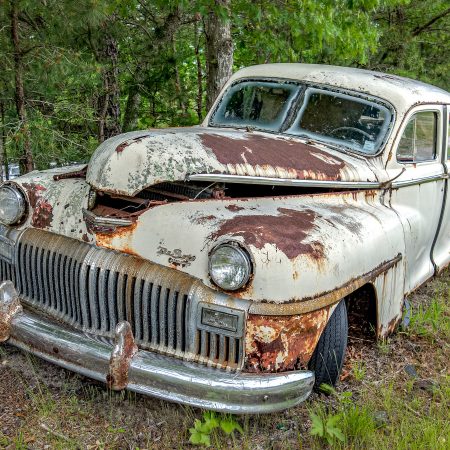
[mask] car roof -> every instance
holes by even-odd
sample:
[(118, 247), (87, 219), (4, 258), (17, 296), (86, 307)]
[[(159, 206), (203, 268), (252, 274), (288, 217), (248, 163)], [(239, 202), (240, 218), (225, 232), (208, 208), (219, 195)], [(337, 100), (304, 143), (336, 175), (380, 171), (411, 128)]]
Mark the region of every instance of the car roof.
[(398, 111), (408, 110), (412, 105), (433, 103), (444, 104), (450, 104), (450, 93), (435, 86), (407, 78), (385, 73), (354, 68), (328, 65), (292, 63), (276, 63), (251, 66), (240, 70), (231, 77), (228, 84), (242, 78), (260, 77), (288, 79), (322, 85), (326, 85), (361, 92), (389, 101)]

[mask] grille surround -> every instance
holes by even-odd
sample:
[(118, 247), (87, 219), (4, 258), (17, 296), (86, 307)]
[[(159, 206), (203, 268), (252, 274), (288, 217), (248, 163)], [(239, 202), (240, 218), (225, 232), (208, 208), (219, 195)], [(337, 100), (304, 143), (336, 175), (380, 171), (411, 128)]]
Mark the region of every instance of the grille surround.
[[(227, 296), (216, 292), (188, 274), (156, 264), (134, 256), (108, 249), (98, 247), (70, 238), (45, 231), (31, 228), (24, 231), (16, 241), (13, 264), (0, 259), (0, 280), (11, 279), (15, 285), (24, 304), (70, 326), (89, 334), (108, 339), (113, 339), (115, 327), (119, 321), (126, 320), (131, 324), (136, 343), (140, 348), (230, 370), (240, 370), (243, 364), (244, 329), (235, 337), (217, 332), (201, 330), (197, 326), (197, 317), (200, 312), (199, 301), (222, 305), (226, 304)], [(248, 308), (247, 301), (242, 300), (244, 314)]]

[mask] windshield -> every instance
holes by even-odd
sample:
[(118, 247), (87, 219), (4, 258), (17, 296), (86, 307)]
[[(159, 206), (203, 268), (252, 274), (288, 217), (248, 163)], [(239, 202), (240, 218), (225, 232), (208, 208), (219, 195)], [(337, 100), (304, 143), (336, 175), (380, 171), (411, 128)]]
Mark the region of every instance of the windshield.
[(250, 127), (264, 130), (277, 131), (280, 129), (289, 110), (291, 104), (299, 90), (299, 86), (295, 84), (289, 83), (282, 84), (278, 82), (257, 82), (250, 81), (239, 83), (231, 87), (225, 95), (214, 114), (212, 121), (214, 125), (241, 127)]
[(248, 127), (264, 131), (276, 131), (311, 139), (367, 154), (375, 154), (380, 148), (388, 130), (391, 119), (391, 113), (386, 107), (377, 103), (354, 96), (326, 90), (311, 88), (288, 82), (245, 81), (235, 84), (227, 91), (212, 117), (211, 126)]

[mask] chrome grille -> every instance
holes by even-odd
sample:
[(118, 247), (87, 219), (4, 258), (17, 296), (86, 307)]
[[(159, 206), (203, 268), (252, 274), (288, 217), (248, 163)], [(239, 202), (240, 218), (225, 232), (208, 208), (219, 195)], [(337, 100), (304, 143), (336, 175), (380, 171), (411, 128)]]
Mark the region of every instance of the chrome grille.
[(198, 281), (186, 274), (122, 253), (92, 246), (83, 242), (40, 230), (30, 229), (24, 232), (16, 243), (14, 266), (0, 261), (0, 279), (13, 279), (23, 301), (30, 306), (43, 311), (63, 322), (83, 331), (108, 338), (112, 338), (117, 323), (125, 319), (131, 324), (137, 345), (142, 348), (193, 360), (218, 367), (239, 368), (242, 364), (242, 339), (196, 329), (192, 315), (197, 313), (195, 299), (191, 292), (198, 286)]

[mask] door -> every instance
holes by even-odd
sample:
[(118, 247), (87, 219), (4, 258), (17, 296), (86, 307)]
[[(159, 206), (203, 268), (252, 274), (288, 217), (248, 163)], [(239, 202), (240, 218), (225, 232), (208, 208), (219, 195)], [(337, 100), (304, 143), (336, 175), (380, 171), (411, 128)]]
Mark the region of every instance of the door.
[(392, 188), (386, 195), (390, 205), (397, 213), (403, 227), (405, 242), (405, 252), (403, 256), (405, 267), (405, 293), (409, 293), (428, 279), (434, 274), (435, 270), (431, 256), (433, 245), (440, 222), (446, 184), (444, 167), (442, 163), (442, 156), (444, 120), (443, 121), (444, 108), (440, 106), (423, 105), (412, 109), (405, 119), (396, 140), (396, 156), (387, 169), (391, 179), (396, 178), (392, 183)]
[[(450, 181), (447, 176), (446, 184), (445, 201), (444, 209), (442, 215), (440, 226), (433, 250), (433, 259), (438, 271), (440, 271), (446, 267), (450, 262)], [(447, 175), (450, 173), (450, 104), (444, 110), (444, 117), (446, 117), (446, 123), (444, 124), (443, 155), (442, 162), (445, 167)]]

